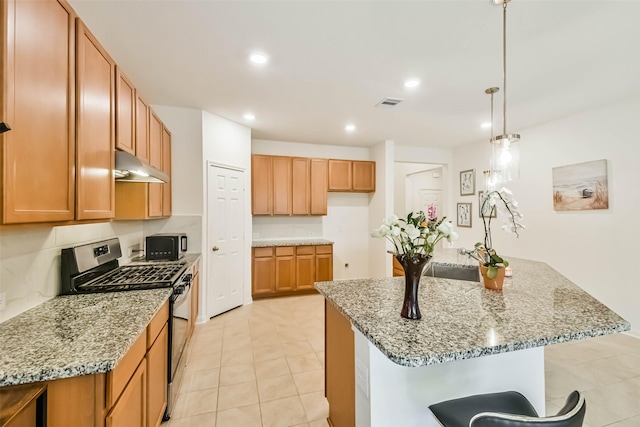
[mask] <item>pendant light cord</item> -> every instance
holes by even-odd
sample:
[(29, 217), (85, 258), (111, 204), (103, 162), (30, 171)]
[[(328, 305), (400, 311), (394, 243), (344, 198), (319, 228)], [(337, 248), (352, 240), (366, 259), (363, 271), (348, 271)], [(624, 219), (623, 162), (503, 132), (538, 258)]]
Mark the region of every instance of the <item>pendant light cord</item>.
[(507, 96), (506, 73), (506, 22), (507, 18), (506, 17), (507, 1), (504, 1), (503, 4), (503, 92), (504, 90), (503, 99), (503, 135), (507, 135), (507, 123), (506, 114)]

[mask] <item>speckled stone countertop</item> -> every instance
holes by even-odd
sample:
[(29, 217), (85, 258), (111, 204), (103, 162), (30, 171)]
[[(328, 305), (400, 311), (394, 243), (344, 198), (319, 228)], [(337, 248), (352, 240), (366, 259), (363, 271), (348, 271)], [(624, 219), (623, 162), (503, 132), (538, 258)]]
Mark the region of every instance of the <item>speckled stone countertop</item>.
[(293, 246), (316, 245), (330, 245), (334, 243), (332, 241), (324, 239), (295, 239), (278, 239), (252, 240), (252, 247), (272, 247)]
[[(542, 346), (629, 330), (630, 324), (545, 263), (508, 257), (514, 276), (506, 279), (503, 291), (488, 290), (480, 283), (428, 277), (422, 277), (419, 292), (419, 304), (423, 319), (417, 321), (404, 319), (400, 316), (404, 291), (404, 277), (318, 282), (314, 285), (322, 295), (350, 320), (352, 324), (392, 361), (400, 365), (411, 367), (429, 365)], [(434, 261), (465, 264), (470, 263), (452, 249), (434, 257)]]
[(81, 295), (59, 296), (0, 324), (0, 386), (5, 386), (105, 372), (112, 370), (127, 352), (171, 294), (171, 289), (164, 289), (102, 293)]

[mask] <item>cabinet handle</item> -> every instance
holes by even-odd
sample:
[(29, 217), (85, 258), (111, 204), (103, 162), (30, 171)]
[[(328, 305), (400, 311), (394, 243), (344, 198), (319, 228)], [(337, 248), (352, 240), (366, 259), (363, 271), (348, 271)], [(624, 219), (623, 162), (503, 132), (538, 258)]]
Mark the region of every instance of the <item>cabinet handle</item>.
[(212, 249), (213, 252), (215, 252), (219, 250), (219, 247), (215, 246), (213, 246)]

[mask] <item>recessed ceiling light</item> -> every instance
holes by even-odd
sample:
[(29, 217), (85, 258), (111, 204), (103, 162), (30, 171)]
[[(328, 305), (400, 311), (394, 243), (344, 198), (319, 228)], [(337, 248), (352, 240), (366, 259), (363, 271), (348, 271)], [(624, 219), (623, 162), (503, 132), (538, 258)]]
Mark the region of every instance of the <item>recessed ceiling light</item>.
[(406, 88), (414, 88), (420, 85), (420, 80), (418, 79), (410, 79), (405, 81), (404, 86)]
[(268, 56), (263, 53), (259, 52), (255, 52), (250, 54), (249, 59), (252, 63), (260, 65), (265, 64), (268, 62)]
[(351, 133), (355, 131), (356, 127), (354, 124), (347, 124), (345, 127), (345, 131)]
[(492, 124), (491, 122), (484, 122), (481, 124), (481, 128), (486, 129), (487, 129), (491, 128)]
[(255, 115), (251, 113), (246, 113), (242, 116), (247, 120), (252, 121), (255, 119)]

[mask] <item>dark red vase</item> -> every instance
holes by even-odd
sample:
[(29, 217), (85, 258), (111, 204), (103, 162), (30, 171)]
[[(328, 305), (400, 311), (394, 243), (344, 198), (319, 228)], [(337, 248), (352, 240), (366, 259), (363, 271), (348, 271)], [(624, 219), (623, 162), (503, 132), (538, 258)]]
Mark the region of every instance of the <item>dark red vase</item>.
[(403, 304), (401, 312), (401, 316), (406, 319), (415, 320), (421, 319), (421, 315), (419, 307), (418, 298), (419, 282), (425, 267), (430, 260), (432, 256), (417, 256), (413, 258), (407, 258), (403, 255), (399, 255), (395, 257), (403, 267), (405, 275), (405, 291)]

